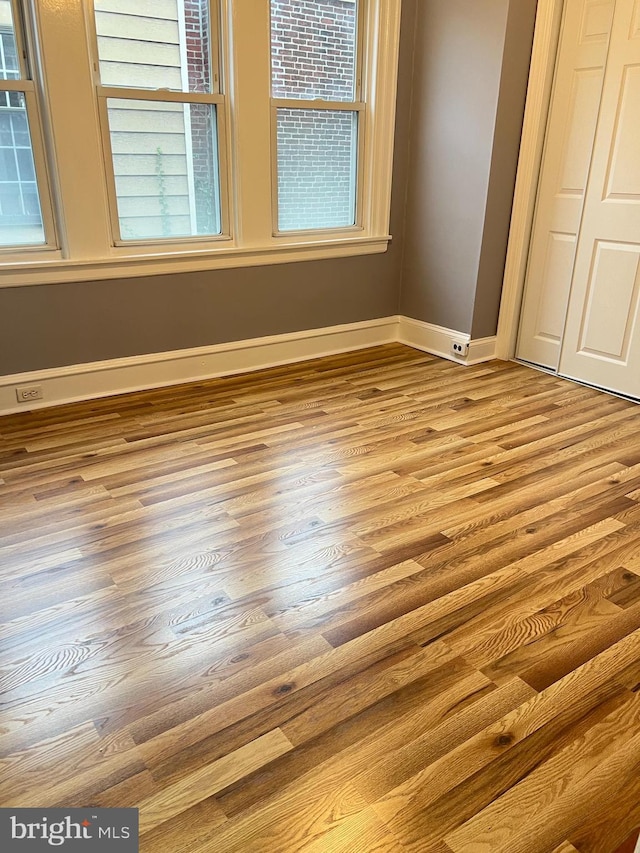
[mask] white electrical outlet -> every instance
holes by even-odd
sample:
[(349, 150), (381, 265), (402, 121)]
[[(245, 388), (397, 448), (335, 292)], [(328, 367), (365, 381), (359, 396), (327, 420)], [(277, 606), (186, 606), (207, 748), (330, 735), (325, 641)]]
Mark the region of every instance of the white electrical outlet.
[(458, 357), (463, 358), (467, 357), (469, 350), (469, 343), (465, 341), (451, 340), (451, 350), (452, 354)]
[(43, 389), (41, 385), (34, 385), (32, 386), (24, 386), (16, 388), (16, 395), (18, 403), (26, 403), (43, 399)]

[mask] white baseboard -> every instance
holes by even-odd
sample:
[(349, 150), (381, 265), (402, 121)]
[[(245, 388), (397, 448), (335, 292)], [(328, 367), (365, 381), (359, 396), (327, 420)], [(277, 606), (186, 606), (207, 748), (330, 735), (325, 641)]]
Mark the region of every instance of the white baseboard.
[(451, 353), (451, 342), (453, 338), (462, 343), (470, 344), (470, 335), (403, 316), (399, 320), (398, 341), (412, 347), (461, 364), (468, 364), (468, 358), (460, 358)]
[[(415, 348), (461, 364), (470, 365), (480, 363), (495, 358), (496, 344), (496, 336), (472, 340), (469, 334), (465, 333), (406, 317), (400, 316), (399, 321), (398, 341)], [(464, 358), (454, 355), (451, 351), (451, 343), (452, 339), (469, 345), (468, 355)]]
[[(473, 364), (494, 358), (495, 338), (471, 341), (469, 335), (400, 316), (392, 316), (362, 322), (182, 350), (149, 354), (35, 371), (18, 374), (0, 376), (0, 414), (8, 414), (90, 399), (247, 372), (365, 348), (392, 342), (398, 342), (462, 364)], [(43, 397), (41, 401), (17, 404), (16, 387), (35, 384), (43, 386)], [(458, 359), (450, 353), (451, 337), (470, 344), (467, 359)]]
[(471, 340), (469, 347), (469, 353), (465, 364), (472, 365), (488, 361), (496, 358), (497, 340), (496, 336), (479, 339)]

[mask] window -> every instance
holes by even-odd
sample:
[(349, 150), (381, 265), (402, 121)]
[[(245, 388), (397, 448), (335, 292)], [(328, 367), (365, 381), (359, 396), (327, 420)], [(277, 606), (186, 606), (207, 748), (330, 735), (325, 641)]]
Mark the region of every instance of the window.
[(95, 30), (100, 82), (97, 88), (105, 150), (110, 156), (110, 168), (107, 172), (114, 207), (112, 224), (116, 243), (131, 240), (158, 240), (221, 234), (220, 166), (218, 156), (218, 108), (224, 103), (219, 93), (218, 57), (210, 45), (218, 43), (208, 0), (173, 0), (169, 2), (126, 4), (112, 0), (94, 0)]
[[(78, 280), (291, 261), (384, 251), (387, 247), (400, 0), (81, 0), (57, 5), (31, 0), (0, 0), (0, 244), (5, 284)], [(18, 14), (23, 14), (28, 26), (15, 25)]]
[(50, 235), (45, 227), (38, 183), (46, 185), (42, 152), (36, 140), (40, 174), (37, 178), (32, 127), (38, 135), (37, 107), (34, 87), (21, 60), (25, 55), (21, 45), (22, 41), (19, 23), (10, 0), (0, 0), (0, 247), (6, 247), (46, 245)]
[(358, 168), (361, 159), (358, 150), (359, 130), (364, 114), (364, 104), (358, 101), (360, 90), (359, 12), (361, 4), (356, 0), (271, 0), (271, 43), (273, 120), (276, 128), (277, 176), (275, 183), (277, 190), (276, 218), (278, 231), (309, 230), (352, 227), (358, 224), (357, 198)]

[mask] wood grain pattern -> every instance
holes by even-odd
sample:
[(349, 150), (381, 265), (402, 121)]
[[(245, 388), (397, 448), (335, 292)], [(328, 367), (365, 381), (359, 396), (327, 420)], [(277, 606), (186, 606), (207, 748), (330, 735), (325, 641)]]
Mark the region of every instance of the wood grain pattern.
[(613, 853), (640, 822), (640, 412), (636, 405), (512, 363), (495, 362), (464, 368), (395, 344), (245, 375), (14, 415), (0, 419), (0, 731), (0, 803), (4, 806), (138, 806), (143, 853), (507, 853)]

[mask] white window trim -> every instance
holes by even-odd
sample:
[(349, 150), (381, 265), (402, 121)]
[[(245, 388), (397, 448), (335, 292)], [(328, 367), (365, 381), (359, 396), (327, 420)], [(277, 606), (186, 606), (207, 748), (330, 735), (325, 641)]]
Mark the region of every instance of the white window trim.
[[(197, 219), (195, 197), (195, 180), (193, 162), (193, 144), (191, 135), (192, 129), (190, 110), (184, 109), (187, 178), (189, 190), (189, 214), (192, 228)], [(189, 84), (188, 77), (188, 68), (186, 26), (184, 6), (178, 2), (177, 6), (180, 46), (180, 68), (181, 80), (183, 88), (187, 88)]]
[(35, 64), (36, 47), (29, 23), (21, 13), (16, 0), (10, 0), (14, 36), (16, 43), (20, 73), (20, 80), (0, 80), (0, 92), (17, 91), (24, 93), (25, 104), (30, 137), (36, 182), (42, 219), (44, 243), (37, 245), (27, 245), (17, 248), (1, 246), (0, 251), (0, 268), (5, 257), (10, 257), (16, 253), (35, 253), (41, 258), (43, 252), (50, 252), (58, 247), (53, 203), (47, 166), (45, 139), (41, 117), (40, 104), (41, 96), (33, 79), (32, 69)]
[[(226, 84), (221, 150), (221, 168), (229, 188), (228, 235), (206, 241), (114, 246), (109, 225), (110, 206), (102, 155), (98, 109), (92, 77), (86, 14), (92, 10), (90, 0), (68, 0), (62, 5), (29, 0), (38, 24), (43, 58), (49, 72), (46, 90), (52, 126), (47, 142), (57, 153), (57, 198), (65, 223), (63, 249), (46, 252), (17, 251), (11, 256), (0, 257), (0, 287), (119, 278), (303, 261), (385, 252), (388, 244), (400, 14), (401, 0), (367, 0), (363, 4), (366, 37), (362, 60), (362, 101), (366, 104), (360, 173), (361, 213), (358, 228), (274, 234), (272, 216), (272, 145), (263, 141), (271, 138), (269, 3), (221, 0), (222, 71)], [(230, 42), (229, 32), (242, 33), (243, 54)], [(64, 37), (65, 51), (55, 50), (56, 43)], [(69, 97), (69, 87), (74, 87), (74, 98)]]

